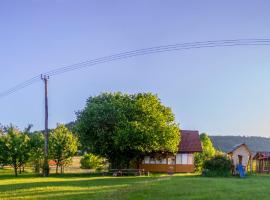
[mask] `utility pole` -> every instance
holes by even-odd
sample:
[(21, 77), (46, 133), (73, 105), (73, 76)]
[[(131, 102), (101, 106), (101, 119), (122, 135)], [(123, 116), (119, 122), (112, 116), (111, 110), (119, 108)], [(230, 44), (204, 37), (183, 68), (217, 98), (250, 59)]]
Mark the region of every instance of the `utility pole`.
[(41, 79), (43, 80), (45, 87), (45, 124), (44, 141), (45, 139), (44, 148), (44, 159), (43, 172), (43, 176), (47, 177), (48, 175), (49, 177), (49, 168), (48, 157), (49, 139), (48, 122), (48, 82), (49, 76), (45, 75), (41, 75)]

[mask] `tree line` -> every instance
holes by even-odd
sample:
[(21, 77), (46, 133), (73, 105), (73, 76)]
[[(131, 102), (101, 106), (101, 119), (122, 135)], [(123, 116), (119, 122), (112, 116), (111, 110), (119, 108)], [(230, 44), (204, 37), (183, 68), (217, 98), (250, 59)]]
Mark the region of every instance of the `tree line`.
[[(125, 94), (119, 93), (103, 93), (97, 96), (89, 97), (83, 110), (76, 112), (76, 121), (67, 126), (59, 124), (55, 129), (50, 131), (49, 144), (49, 159), (55, 161), (57, 174), (59, 169), (63, 172), (64, 167), (70, 163), (72, 157), (78, 153), (78, 149), (85, 153), (91, 153), (91, 156), (86, 156), (82, 163), (86, 166), (101, 166), (98, 164), (84, 164), (100, 158), (106, 159), (109, 163), (111, 168), (117, 169), (124, 168), (137, 168), (143, 159), (145, 155), (157, 156), (159, 157), (177, 154), (179, 144), (181, 139), (181, 133), (179, 124), (175, 122), (175, 117), (171, 109), (163, 104), (157, 96), (151, 93)], [(16, 175), (24, 170), (24, 167), (29, 163), (34, 166), (35, 172), (40, 173), (44, 156), (44, 137), (42, 132), (30, 132), (31, 125), (21, 132), (16, 126), (12, 126), (1, 127), (0, 148), (0, 165), (9, 165), (13, 167)], [(204, 153), (196, 155), (196, 168), (201, 171), (204, 160), (208, 159), (214, 155), (215, 151), (209, 137), (203, 134), (201, 138), (203, 145)]]
[[(23, 172), (26, 165), (31, 165), (36, 173), (40, 173), (42, 169), (44, 156), (44, 136), (42, 132), (30, 132), (31, 126), (28, 127), (22, 131), (16, 127), (12, 125), (9, 126), (1, 127), (0, 132), (0, 165), (3, 166), (7, 165), (11, 166), (14, 170), (15, 176)], [(60, 167), (62, 173), (65, 166), (71, 162), (71, 158), (77, 153), (78, 147), (78, 138), (62, 124), (59, 124), (55, 129), (50, 132), (49, 144), (49, 159), (55, 162), (56, 166), (56, 172), (57, 174)]]

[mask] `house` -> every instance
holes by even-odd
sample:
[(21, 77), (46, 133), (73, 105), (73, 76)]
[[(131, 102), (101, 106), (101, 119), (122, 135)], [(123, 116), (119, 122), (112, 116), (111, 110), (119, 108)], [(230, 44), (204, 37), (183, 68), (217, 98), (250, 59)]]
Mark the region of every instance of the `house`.
[(256, 172), (259, 173), (269, 173), (270, 171), (270, 152), (257, 152), (253, 158), (256, 162)]
[(245, 169), (247, 171), (252, 168), (252, 154), (247, 145), (243, 143), (235, 146), (227, 153), (231, 160), (232, 160), (233, 166), (233, 174), (237, 173), (236, 172), (236, 168), (239, 164), (243, 166)]
[(167, 173), (184, 172), (186, 173), (195, 171), (194, 160), (194, 153), (198, 152), (202, 152), (202, 148), (198, 131), (181, 130), (181, 141), (179, 144), (178, 151), (176, 155), (174, 155), (163, 157), (145, 156), (143, 161), (141, 165), (140, 164), (140, 169), (143, 169), (147, 171), (154, 172), (165, 172)]

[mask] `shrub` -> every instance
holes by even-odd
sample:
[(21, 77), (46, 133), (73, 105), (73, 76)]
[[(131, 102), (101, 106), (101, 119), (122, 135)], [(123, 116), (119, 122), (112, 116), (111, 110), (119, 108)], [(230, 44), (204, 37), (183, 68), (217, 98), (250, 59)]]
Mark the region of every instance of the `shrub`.
[(87, 154), (85, 154), (81, 160), (80, 162), (81, 164), (81, 168), (84, 169), (94, 169), (98, 171), (102, 170), (106, 168), (106, 163), (107, 165), (106, 159), (103, 158), (95, 155), (91, 153)]
[(224, 177), (229, 176), (231, 175), (231, 171), (232, 163), (230, 159), (226, 156), (222, 155), (217, 155), (212, 158), (208, 160), (205, 161), (203, 167), (203, 175), (206, 176), (220, 176)]
[(204, 150), (200, 153), (195, 153), (195, 171), (199, 173), (203, 172), (202, 171), (203, 165), (205, 161), (211, 158), (215, 155), (216, 151), (209, 136), (206, 134), (204, 133), (200, 135), (200, 139), (202, 146), (202, 150)]

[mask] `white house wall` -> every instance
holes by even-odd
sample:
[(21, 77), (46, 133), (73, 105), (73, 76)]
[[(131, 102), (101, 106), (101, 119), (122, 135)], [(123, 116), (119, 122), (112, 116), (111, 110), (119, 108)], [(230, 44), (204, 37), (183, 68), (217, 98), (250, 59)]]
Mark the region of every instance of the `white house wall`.
[(248, 165), (250, 154), (246, 147), (245, 146), (241, 146), (235, 150), (232, 155), (232, 159), (233, 163), (235, 166), (239, 164), (239, 160), (238, 155), (241, 155), (242, 157), (242, 165), (244, 166), (248, 166)]

